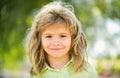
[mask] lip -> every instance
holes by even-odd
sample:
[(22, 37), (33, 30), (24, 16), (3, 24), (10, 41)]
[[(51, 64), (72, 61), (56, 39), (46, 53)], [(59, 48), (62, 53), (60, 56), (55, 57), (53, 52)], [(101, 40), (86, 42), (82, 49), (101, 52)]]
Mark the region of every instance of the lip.
[(64, 48), (62, 48), (50, 48), (50, 50), (60, 50)]

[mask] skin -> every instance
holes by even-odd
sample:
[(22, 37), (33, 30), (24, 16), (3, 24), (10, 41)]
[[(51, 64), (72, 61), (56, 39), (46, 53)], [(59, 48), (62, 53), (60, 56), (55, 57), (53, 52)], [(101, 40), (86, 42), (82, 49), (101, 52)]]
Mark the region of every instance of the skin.
[(47, 29), (43, 31), (42, 36), (42, 46), (45, 51), (46, 52), (48, 56), (48, 60), (49, 64), (52, 68), (60, 69), (68, 62), (70, 58), (69, 56), (69, 52), (71, 44), (71, 37), (70, 32), (66, 25), (63, 23), (55, 23), (57, 24), (50, 25)]

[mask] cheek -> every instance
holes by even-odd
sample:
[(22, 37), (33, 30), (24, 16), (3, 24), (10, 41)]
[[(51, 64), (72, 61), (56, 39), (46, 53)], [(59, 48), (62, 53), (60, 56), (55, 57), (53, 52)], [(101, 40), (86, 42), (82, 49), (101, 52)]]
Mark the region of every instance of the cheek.
[(63, 40), (63, 43), (68, 46), (71, 46), (71, 39), (66, 39), (68, 40)]
[(48, 44), (48, 43), (43, 37), (41, 40), (42, 47), (45, 48)]

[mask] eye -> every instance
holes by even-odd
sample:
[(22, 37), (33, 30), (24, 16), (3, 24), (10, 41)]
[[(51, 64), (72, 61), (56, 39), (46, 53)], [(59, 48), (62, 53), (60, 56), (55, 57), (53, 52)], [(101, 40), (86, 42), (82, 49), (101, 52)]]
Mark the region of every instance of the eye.
[(62, 35), (59, 37), (68, 37), (66, 35)]
[(50, 35), (46, 36), (44, 37), (46, 38), (52, 38), (52, 36)]

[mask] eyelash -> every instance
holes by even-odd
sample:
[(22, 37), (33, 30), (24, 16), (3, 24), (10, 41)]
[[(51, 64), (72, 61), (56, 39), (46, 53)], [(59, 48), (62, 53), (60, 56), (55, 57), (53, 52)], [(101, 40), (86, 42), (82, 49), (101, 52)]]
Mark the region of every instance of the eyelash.
[(51, 38), (53, 36), (46, 36), (46, 38)]
[[(60, 37), (68, 37), (65, 35), (60, 35)], [(46, 38), (52, 38), (52, 36), (46, 36)]]
[(62, 35), (59, 37), (68, 37), (66, 35)]

